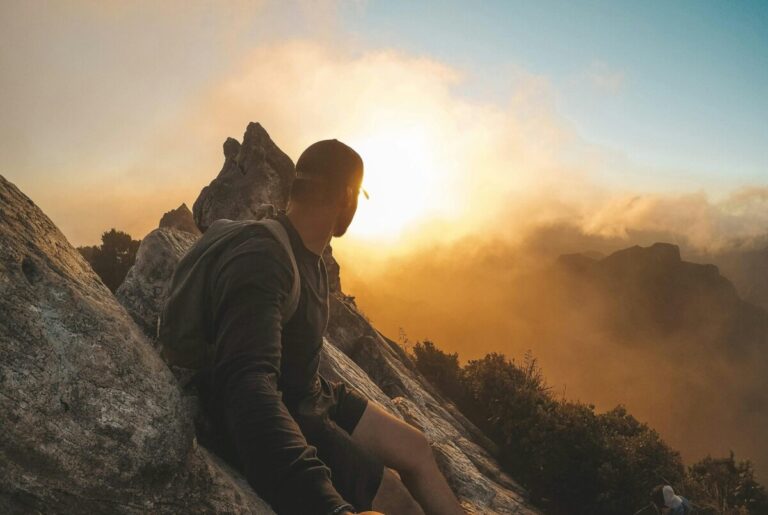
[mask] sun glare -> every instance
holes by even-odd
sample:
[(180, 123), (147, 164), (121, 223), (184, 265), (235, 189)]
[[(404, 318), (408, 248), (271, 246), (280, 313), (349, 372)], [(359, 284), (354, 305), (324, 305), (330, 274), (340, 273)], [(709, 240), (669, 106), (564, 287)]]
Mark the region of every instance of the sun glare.
[(442, 191), (439, 182), (440, 171), (435, 162), (434, 142), (425, 128), (418, 126), (383, 130), (358, 138), (353, 145), (363, 157), (365, 170), (363, 185), (371, 197), (367, 200), (361, 193), (355, 218), (349, 229), (349, 233), (362, 238), (375, 238), (396, 236), (409, 224), (436, 213), (444, 207), (444, 202), (437, 193)]

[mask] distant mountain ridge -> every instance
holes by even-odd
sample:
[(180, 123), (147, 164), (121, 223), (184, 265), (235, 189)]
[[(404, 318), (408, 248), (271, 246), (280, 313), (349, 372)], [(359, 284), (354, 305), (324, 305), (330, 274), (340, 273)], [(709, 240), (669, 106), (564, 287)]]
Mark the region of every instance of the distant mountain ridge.
[[(548, 272), (559, 290), (553, 293), (559, 310), (578, 310), (586, 312), (584, 325), (599, 328), (593, 337), (603, 342), (593, 354), (585, 354), (597, 371), (610, 367), (641, 371), (626, 375), (627, 388), (647, 391), (647, 406), (629, 405), (633, 413), (642, 415), (677, 447), (686, 442), (698, 448), (729, 450), (724, 446), (735, 446), (741, 455), (750, 458), (764, 471), (768, 463), (768, 448), (763, 439), (768, 430), (768, 313), (762, 308), (742, 299), (731, 281), (714, 264), (699, 264), (681, 260), (679, 246), (667, 243), (657, 243), (648, 247), (632, 246), (599, 259), (578, 254), (562, 255)], [(622, 376), (617, 368), (615, 378)], [(622, 383), (616, 378), (614, 387)]]
[(618, 251), (602, 259), (589, 258), (579, 254), (560, 256), (558, 264), (570, 272), (574, 288), (578, 289), (587, 286), (597, 287), (604, 293), (621, 298), (622, 302), (610, 316), (616, 323), (616, 330), (651, 331), (651, 335), (664, 336), (689, 328), (691, 324), (711, 324), (713, 312), (723, 319), (719, 337), (736, 343), (746, 341), (765, 342), (768, 335), (768, 318), (765, 311), (741, 299), (732, 283), (720, 273), (718, 267), (712, 264), (700, 264), (682, 261), (679, 246), (667, 243), (657, 243), (649, 247), (635, 246)]
[(690, 259), (698, 261), (714, 263), (718, 266), (722, 274), (731, 280), (739, 292), (743, 299), (768, 310), (768, 242), (764, 241), (767, 237), (758, 240), (745, 247), (734, 247), (714, 252), (691, 252)]

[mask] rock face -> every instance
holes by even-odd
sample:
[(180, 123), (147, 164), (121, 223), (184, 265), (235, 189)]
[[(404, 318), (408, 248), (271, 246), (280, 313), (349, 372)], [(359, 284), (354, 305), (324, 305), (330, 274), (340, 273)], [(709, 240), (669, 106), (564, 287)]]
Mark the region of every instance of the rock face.
[(159, 224), (159, 228), (173, 228), (199, 236), (201, 233), (194, 221), (192, 213), (187, 206), (186, 203), (182, 203), (179, 207), (173, 210), (166, 212), (162, 217)]
[(295, 168), (290, 158), (278, 148), (260, 124), (251, 122), (244, 135), (242, 144), (230, 137), (223, 145), (225, 160), (222, 170), (209, 186), (204, 188), (193, 206), (193, 214), (197, 227), (204, 232), (212, 221), (220, 218), (239, 219), (254, 219), (261, 218), (260, 208), (264, 204), (272, 203), (279, 208), (284, 208), (291, 183), (295, 175)]
[[(400, 346), (377, 331), (357, 309), (352, 299), (342, 292), (339, 277), (339, 266), (328, 247), (324, 255), (331, 287), (331, 313), (322, 356), (321, 373), (331, 379), (341, 379), (381, 405), (394, 415), (422, 429), (430, 441), (442, 469), (468, 513), (534, 513), (534, 509), (525, 503), (523, 490), (502, 471), (492, 455), (496, 452), (495, 446), (449, 402), (442, 398), (420, 374)], [(223, 172), (209, 187), (205, 188), (195, 203), (195, 219), (209, 222), (223, 216), (233, 219), (260, 218), (265, 205), (285, 206), (288, 188), (263, 179), (264, 174), (271, 175), (265, 159), (247, 158), (252, 153), (262, 156), (278, 152), (260, 125), (251, 123), (246, 134), (247, 145), (239, 146), (230, 138), (225, 145), (225, 170), (230, 170), (236, 162), (252, 162), (247, 178), (239, 178), (239, 187), (249, 192), (249, 196), (237, 196), (226, 205), (226, 215), (220, 214), (223, 203), (211, 197), (218, 189)], [(181, 245), (193, 243), (180, 238), (152, 236), (167, 229), (156, 229), (144, 238), (135, 267), (126, 283), (135, 294), (130, 296), (119, 294), (120, 300), (137, 320), (155, 320), (173, 268), (183, 252)], [(288, 159), (284, 171), (286, 177), (293, 177), (293, 165)], [(159, 296), (142, 299), (144, 292), (164, 292)], [(224, 197), (232, 199), (231, 193), (224, 189)], [(142, 262), (150, 262), (152, 266), (142, 266)]]
[(269, 513), (262, 501), (228, 471), (227, 466), (195, 443), (189, 409), (176, 386), (175, 379), (136, 325), (83, 258), (32, 201), (0, 175), (0, 412), (0, 513), (162, 513), (231, 511)]
[(147, 234), (140, 244), (134, 265), (128, 272), (123, 282), (115, 292), (116, 297), (123, 305), (130, 306), (129, 313), (146, 334), (154, 335), (157, 327), (157, 317), (167, 293), (167, 289), (173, 269), (180, 258), (199, 236), (184, 230), (167, 227), (160, 227)]

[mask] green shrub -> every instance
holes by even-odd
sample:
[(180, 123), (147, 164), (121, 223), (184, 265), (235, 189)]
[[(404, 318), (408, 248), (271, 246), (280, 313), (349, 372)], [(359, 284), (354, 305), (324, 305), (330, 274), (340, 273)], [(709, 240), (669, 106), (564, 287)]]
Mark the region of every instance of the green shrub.
[(533, 502), (553, 514), (632, 514), (650, 504), (650, 491), (658, 484), (671, 484), (699, 507), (702, 513), (768, 513), (768, 502), (765, 489), (754, 480), (754, 472), (750, 461), (736, 463), (732, 457), (721, 459), (706, 458), (685, 470), (679, 453), (668, 446), (652, 428), (636, 419), (621, 405), (600, 415), (595, 413), (594, 406), (554, 398), (535, 359), (528, 353), (520, 364), (498, 353), (491, 353), (462, 367), (456, 353), (448, 354), (438, 349), (431, 340), (414, 344), (412, 355), (418, 370), (447, 397), (453, 400), (466, 416), (501, 447), (500, 462), (505, 470), (527, 487)]
[(690, 466), (685, 482), (685, 493), (696, 500), (697, 504), (703, 508), (702, 513), (733, 513), (768, 514), (768, 496), (764, 488), (755, 480), (753, 466), (749, 460), (735, 462), (733, 451), (728, 458), (713, 458), (709, 456)]
[(133, 240), (129, 234), (113, 228), (101, 234), (102, 244), (98, 246), (84, 246), (76, 248), (90, 264), (93, 269), (109, 289), (114, 293), (123, 281), (128, 271), (135, 262), (137, 252), (140, 245), (140, 240)]

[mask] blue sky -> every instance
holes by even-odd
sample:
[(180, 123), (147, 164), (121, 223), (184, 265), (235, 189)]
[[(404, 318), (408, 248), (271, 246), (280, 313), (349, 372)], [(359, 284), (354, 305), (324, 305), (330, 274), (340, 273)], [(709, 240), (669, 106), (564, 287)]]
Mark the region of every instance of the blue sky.
[[(635, 164), (652, 167), (660, 174), (689, 173), (706, 183), (763, 182), (768, 178), (768, 2), (656, 1), (631, 2), (561, 1), (514, 2), (389, 2), (366, 2), (363, 8), (344, 9), (345, 27), (373, 45), (392, 47), (431, 56), (470, 71), (470, 79), (462, 86), (464, 94), (488, 101), (508, 94), (505, 75), (497, 72), (514, 65), (552, 81), (558, 113), (567, 119), (585, 139), (625, 153)], [(578, 78), (601, 73), (613, 77), (614, 88), (589, 88)]]

